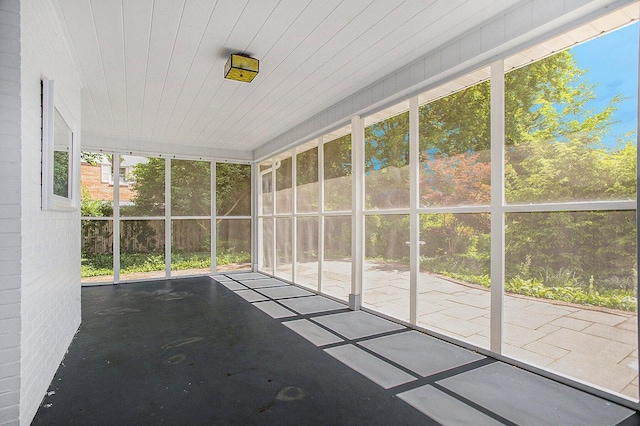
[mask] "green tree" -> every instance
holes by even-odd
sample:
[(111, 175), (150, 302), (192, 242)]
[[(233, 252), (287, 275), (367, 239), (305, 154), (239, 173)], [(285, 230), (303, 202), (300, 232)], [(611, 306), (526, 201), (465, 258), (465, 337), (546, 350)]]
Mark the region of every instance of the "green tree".
[[(596, 95), (596, 85), (589, 82), (587, 70), (578, 67), (570, 51), (564, 51), (505, 74), (506, 197), (509, 203), (526, 203), (636, 199), (636, 148), (633, 135), (628, 135), (614, 148), (603, 143), (613, 124), (613, 113), (622, 99), (620, 95), (612, 97), (604, 108), (596, 110), (588, 106)], [(490, 201), (490, 84), (487, 80), (419, 107), (419, 124), (421, 205), (428, 206), (487, 205)], [(518, 272), (514, 266), (527, 264), (529, 274), (548, 274), (548, 269), (568, 271), (588, 285), (591, 280), (610, 281), (615, 274), (632, 277), (635, 271), (635, 221), (630, 219), (630, 212), (556, 212), (556, 213), (508, 215), (507, 256), (512, 274)], [(429, 240), (423, 249), (424, 255), (444, 258), (448, 268), (463, 268), (470, 256), (478, 258), (480, 244), (488, 253), (489, 215), (442, 214), (425, 216), (421, 238)], [(366, 132), (366, 165), (369, 172), (408, 164), (408, 119), (401, 114), (370, 126)], [(382, 226), (368, 229), (370, 243), (382, 242), (388, 230)]]
[(211, 212), (211, 163), (204, 161), (178, 160), (171, 160), (171, 212), (172, 216), (210, 216)]
[(325, 206), (327, 210), (351, 210), (351, 176), (352, 172), (351, 143), (351, 135), (349, 134), (329, 142), (324, 145), (324, 160), (325, 198)]
[[(507, 141), (505, 187), (507, 203), (525, 203), (624, 200), (634, 199), (636, 191), (636, 147), (631, 138), (620, 140), (617, 146), (611, 147), (603, 143), (613, 124), (613, 112), (622, 99), (620, 95), (614, 96), (605, 107), (598, 111), (586, 106), (596, 95), (596, 86), (588, 81), (586, 71), (578, 68), (569, 51), (561, 53), (508, 74), (506, 84), (506, 109), (514, 113), (506, 115)], [(511, 214), (507, 216), (507, 271), (509, 276), (522, 275), (522, 271), (545, 282), (555, 282), (551, 277), (561, 272), (583, 287), (609, 288), (612, 276), (631, 280), (637, 268), (635, 253), (635, 220), (630, 219), (632, 212), (567, 212)], [(522, 85), (537, 89), (531, 93), (522, 89)]]
[(160, 216), (164, 214), (165, 198), (165, 160), (161, 158), (149, 158), (147, 163), (142, 162), (135, 165), (131, 174), (132, 176), (130, 187), (135, 194), (132, 206), (128, 206), (122, 209), (122, 213), (132, 216)]
[(247, 216), (251, 215), (251, 166), (243, 164), (223, 163), (216, 163), (216, 204), (218, 216)]
[[(171, 194), (172, 216), (209, 216), (211, 211), (210, 197), (211, 163), (205, 161), (171, 160)], [(217, 215), (222, 216), (234, 215), (241, 216), (247, 216), (251, 214), (251, 165), (224, 163), (216, 163), (216, 199)], [(136, 164), (132, 172), (132, 190), (135, 191), (134, 206), (127, 207), (132, 215), (142, 213), (146, 216), (164, 214), (165, 174), (165, 160), (160, 158), (150, 158), (148, 162)]]
[(53, 181), (53, 194), (67, 198), (69, 198), (69, 177), (70, 173), (69, 164), (69, 152), (65, 151), (54, 151), (53, 156), (53, 172), (54, 176)]
[[(564, 51), (509, 72), (505, 76), (505, 114), (507, 118), (505, 125), (506, 145), (512, 146), (523, 142), (552, 139), (562, 141), (564, 136), (573, 133), (581, 133), (585, 142), (597, 142), (611, 128), (613, 111), (622, 98), (618, 96), (614, 97), (606, 108), (597, 112), (584, 106), (595, 97), (595, 85), (591, 84), (586, 77), (587, 71), (578, 67), (570, 51)], [(485, 81), (428, 103), (419, 108), (420, 152), (435, 152), (444, 155), (483, 151), (490, 149), (490, 81)], [(402, 164), (408, 164), (408, 114), (404, 113), (382, 121), (368, 127), (365, 132), (369, 149), (367, 153), (370, 167)]]

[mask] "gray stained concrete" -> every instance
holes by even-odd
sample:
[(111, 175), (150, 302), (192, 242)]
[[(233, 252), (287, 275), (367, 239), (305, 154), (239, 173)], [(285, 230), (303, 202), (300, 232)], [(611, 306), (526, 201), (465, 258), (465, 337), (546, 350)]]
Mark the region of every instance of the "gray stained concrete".
[(250, 281), (263, 278), (256, 274), (229, 275), (218, 282), (207, 277), (190, 278), (83, 289), (83, 323), (48, 390), (33, 424), (123, 425), (128, 424), (215, 425), (233, 424), (332, 425), (491, 424), (640, 425), (639, 415), (626, 408), (362, 312), (349, 312), (345, 306), (322, 297), (298, 295), (297, 287), (280, 282), (296, 298), (282, 299), (282, 293), (251, 298)]

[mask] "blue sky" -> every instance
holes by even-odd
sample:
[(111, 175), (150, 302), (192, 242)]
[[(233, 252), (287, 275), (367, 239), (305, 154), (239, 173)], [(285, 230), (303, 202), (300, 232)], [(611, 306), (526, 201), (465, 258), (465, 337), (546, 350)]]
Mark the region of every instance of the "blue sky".
[(596, 89), (597, 99), (589, 103), (588, 107), (601, 111), (616, 94), (622, 93), (625, 98), (614, 114), (615, 120), (619, 121), (612, 130), (611, 136), (605, 142), (609, 145), (614, 145), (618, 137), (629, 131), (635, 131), (637, 127), (638, 59), (638, 22), (619, 30), (577, 46), (571, 49), (578, 66), (589, 70), (586, 76), (591, 83), (599, 83)]

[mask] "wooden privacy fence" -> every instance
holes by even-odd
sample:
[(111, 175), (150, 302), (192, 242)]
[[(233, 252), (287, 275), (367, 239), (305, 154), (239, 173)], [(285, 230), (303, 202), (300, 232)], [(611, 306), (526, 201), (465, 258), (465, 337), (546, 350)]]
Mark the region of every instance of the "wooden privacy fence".
[[(163, 252), (165, 245), (165, 224), (163, 220), (122, 220), (120, 224), (120, 253), (144, 253)], [(172, 251), (208, 251), (210, 247), (211, 221), (207, 219), (190, 219), (186, 220), (172, 220)], [(86, 256), (101, 254), (113, 254), (113, 220), (82, 220), (82, 253)]]

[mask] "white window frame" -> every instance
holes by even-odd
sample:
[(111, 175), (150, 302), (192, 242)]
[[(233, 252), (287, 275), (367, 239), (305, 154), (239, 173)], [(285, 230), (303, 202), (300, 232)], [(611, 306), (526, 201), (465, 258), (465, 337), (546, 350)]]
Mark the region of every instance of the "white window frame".
[[(101, 168), (101, 183), (112, 185), (114, 185), (114, 174), (112, 170), (112, 166), (109, 162), (100, 164)], [(122, 186), (128, 186), (131, 182), (127, 177), (131, 172), (132, 169), (129, 165), (124, 167), (119, 167), (119, 172), (124, 170), (124, 174), (119, 173), (119, 185)], [(104, 178), (108, 175), (108, 180)]]
[[(77, 211), (79, 206), (80, 190), (79, 192), (80, 141), (77, 123), (71, 111), (60, 95), (55, 95), (54, 86), (54, 81), (44, 77), (42, 81), (42, 165), (41, 210), (66, 211)], [(54, 193), (54, 163), (55, 121), (56, 111), (69, 128), (71, 135), (69, 143), (68, 197), (61, 196)]]

